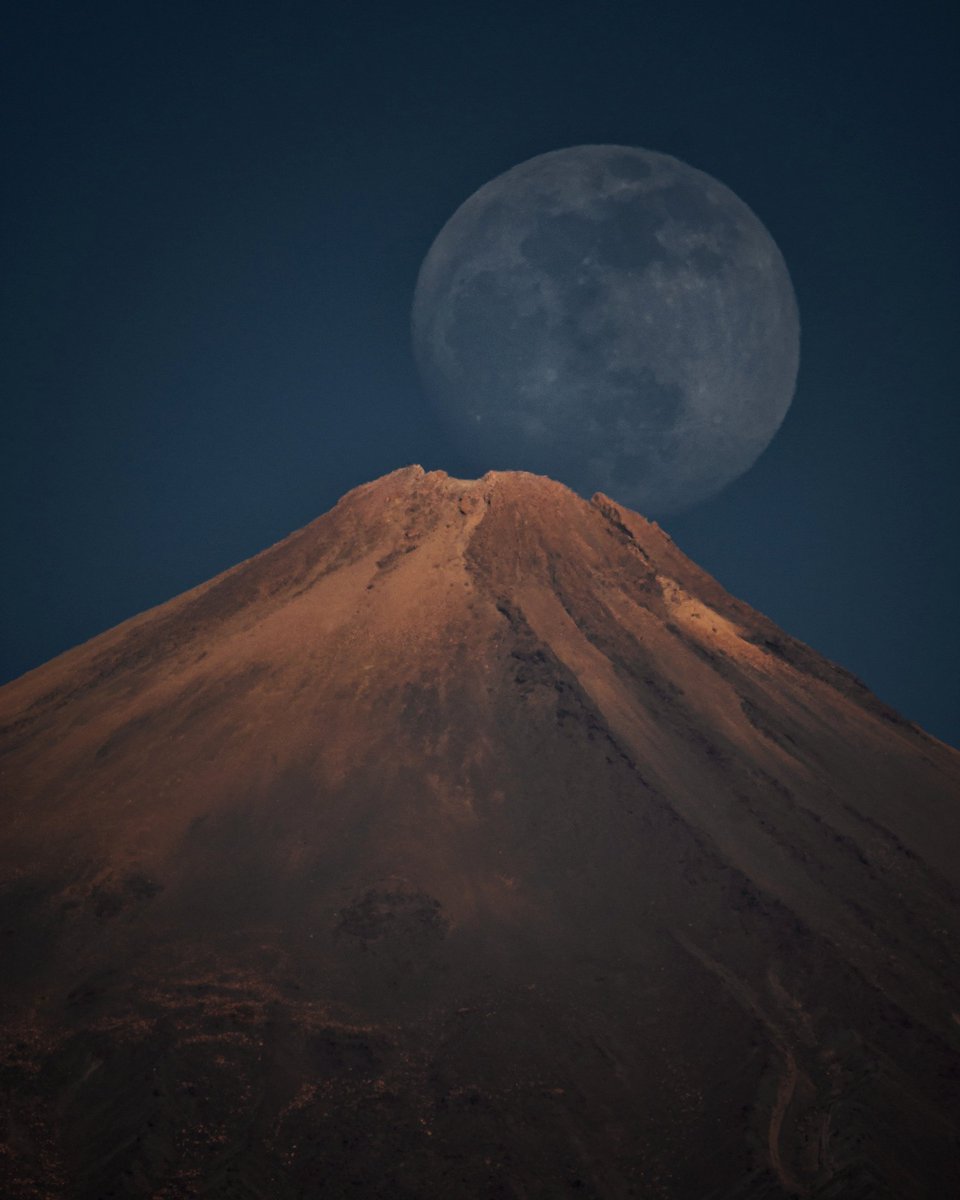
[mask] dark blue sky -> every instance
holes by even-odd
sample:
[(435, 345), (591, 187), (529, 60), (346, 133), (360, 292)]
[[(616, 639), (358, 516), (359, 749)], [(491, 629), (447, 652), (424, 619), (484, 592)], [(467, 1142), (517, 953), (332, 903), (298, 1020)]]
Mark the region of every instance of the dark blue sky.
[(476, 475), (446, 442), (418, 387), (409, 346), (409, 305), (419, 263), (444, 220), (480, 184), (527, 157), (570, 144), (601, 142), (639, 145), (674, 155), (724, 181), (755, 210), (782, 248), (797, 291), (804, 333), (798, 394), (782, 431), (756, 467), (718, 498), (664, 523), (680, 545), (737, 594), (864, 679), (884, 699), (943, 738), (960, 743), (960, 640), (957, 633), (958, 435), (957, 44), (949, 5), (590, 3), (379, 4), (349, 3), (94, 3), (32, 3), (7, 14), (0, 53), (3, 100), (3, 437), (0, 479), (6, 568), (0, 589), (0, 678), (6, 679), (247, 557), (327, 509), (349, 488), (408, 462)]

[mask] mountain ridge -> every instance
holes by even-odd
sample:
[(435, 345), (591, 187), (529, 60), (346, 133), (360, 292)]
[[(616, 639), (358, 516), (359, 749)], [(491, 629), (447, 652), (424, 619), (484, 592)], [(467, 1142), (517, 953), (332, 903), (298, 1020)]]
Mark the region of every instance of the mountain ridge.
[[(640, 549), (644, 540), (652, 540), (657, 546), (659, 557), (687, 574), (695, 573), (702, 590), (737, 617), (748, 614), (772, 635), (766, 648), (775, 654), (793, 653), (798, 657), (810, 657), (826, 665), (830, 674), (868, 695), (871, 705), (876, 705), (893, 722), (909, 725), (925, 737), (934, 737), (873, 694), (867, 685), (853, 673), (786, 634), (769, 618), (733, 596), (711, 576), (686, 556), (656, 521), (647, 520), (601, 492), (596, 492), (588, 502)], [(412, 478), (446, 480), (455, 488), (467, 490), (494, 483), (498, 478), (536, 480), (546, 478), (519, 471), (491, 471), (478, 480), (458, 479), (438, 470), (428, 472), (416, 463), (368, 483), (359, 485), (345, 494), (333, 509), (262, 550), (176, 596), (127, 619), (12, 680), (0, 689), (13, 688), (68, 656), (74, 656), (103, 639), (138, 627), (169, 606), (188, 602), (220, 583), (241, 573), (264, 555), (273, 555), (307, 536), (318, 524), (350, 502), (392, 479)]]

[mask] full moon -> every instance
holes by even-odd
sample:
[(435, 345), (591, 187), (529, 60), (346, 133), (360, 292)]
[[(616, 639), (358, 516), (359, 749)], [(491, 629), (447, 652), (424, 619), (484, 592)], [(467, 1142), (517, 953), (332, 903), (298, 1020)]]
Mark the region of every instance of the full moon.
[(639, 148), (590, 144), (546, 153), (516, 166), (484, 185), (464, 202), (441, 230), (422, 264), (415, 292), (412, 317), (414, 352), (424, 388), (460, 449), (484, 469), (523, 469), (554, 476), (587, 496), (599, 490), (648, 515), (679, 511), (713, 495), (750, 468), (778, 430), (793, 397), (799, 357), (799, 323), (795, 296), (784, 260), (768, 231), (745, 203), (719, 181), (673, 157)]

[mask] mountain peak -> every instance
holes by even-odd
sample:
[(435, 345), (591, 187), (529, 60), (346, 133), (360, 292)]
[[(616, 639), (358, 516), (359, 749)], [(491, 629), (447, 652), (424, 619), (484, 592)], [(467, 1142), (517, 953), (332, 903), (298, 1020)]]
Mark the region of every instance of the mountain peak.
[[(24, 1194), (51, 1189), (51, 1146), (81, 1194), (97, 1195), (128, 1174), (174, 1195), (189, 1182), (219, 1189), (234, 1167), (269, 1195), (345, 1194), (469, 1197), (547, 1194), (755, 1197), (807, 1193), (910, 1197), (949, 1192), (958, 1115), (943, 1100), (960, 1029), (955, 1013), (960, 757), (887, 708), (860, 683), (726, 592), (657, 526), (600, 494), (587, 501), (555, 481), (521, 472), (492, 472), (472, 481), (411, 465), (349, 492), (330, 512), (247, 562), (56, 659), (0, 691), (0, 759), (6, 836), (0, 854), (8, 948), (10, 1103), (33, 1123), (0, 1163)], [(85, 1112), (94, 1110), (120, 1150), (85, 1143)]]

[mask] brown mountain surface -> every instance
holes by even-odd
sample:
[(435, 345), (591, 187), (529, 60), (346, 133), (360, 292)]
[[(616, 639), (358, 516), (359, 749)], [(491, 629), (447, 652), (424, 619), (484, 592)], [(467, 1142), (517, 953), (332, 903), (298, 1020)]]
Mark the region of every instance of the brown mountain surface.
[(960, 1194), (959, 754), (896, 715), (856, 680), (735, 599), (688, 560), (659, 528), (601, 496), (588, 503), (549, 479), (509, 472), (465, 482), (412, 466), (351, 492), (329, 514), (232, 571), (89, 642), (0, 690), (2, 1016), (0, 1194), (12, 1197), (182, 1197), (599, 1198), (946, 1197)]

